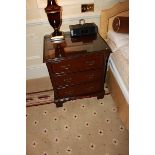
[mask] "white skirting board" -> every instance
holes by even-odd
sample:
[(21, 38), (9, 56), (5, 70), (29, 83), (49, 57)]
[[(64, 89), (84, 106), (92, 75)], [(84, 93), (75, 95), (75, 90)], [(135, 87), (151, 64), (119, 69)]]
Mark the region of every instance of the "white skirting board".
[(30, 66), (26, 67), (26, 80), (40, 78), (49, 76), (49, 74), (45, 63), (41, 63), (43, 64), (33, 65), (35, 66)]

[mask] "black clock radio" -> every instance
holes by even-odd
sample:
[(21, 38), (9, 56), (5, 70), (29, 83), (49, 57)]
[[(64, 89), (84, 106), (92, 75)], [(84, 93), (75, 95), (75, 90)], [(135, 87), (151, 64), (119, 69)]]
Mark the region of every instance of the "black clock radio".
[(98, 31), (97, 25), (94, 23), (85, 23), (81, 24), (81, 21), (84, 21), (82, 20), (80, 20), (80, 23), (75, 25), (71, 25), (69, 26), (70, 30), (70, 33), (71, 37), (78, 37), (83, 36), (96, 35)]

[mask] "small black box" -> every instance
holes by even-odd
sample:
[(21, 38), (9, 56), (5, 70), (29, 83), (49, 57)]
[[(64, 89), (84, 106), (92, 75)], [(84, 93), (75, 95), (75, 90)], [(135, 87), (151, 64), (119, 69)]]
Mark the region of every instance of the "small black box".
[(96, 35), (98, 31), (98, 29), (96, 25), (97, 24), (91, 23), (83, 23), (85, 24), (81, 24), (71, 25), (69, 26), (70, 30), (70, 33), (71, 37), (78, 37), (83, 36)]

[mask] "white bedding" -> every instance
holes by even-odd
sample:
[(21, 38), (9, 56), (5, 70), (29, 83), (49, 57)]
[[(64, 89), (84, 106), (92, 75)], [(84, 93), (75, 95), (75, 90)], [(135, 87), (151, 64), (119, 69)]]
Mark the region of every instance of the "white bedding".
[[(108, 36), (108, 40), (107, 42), (111, 49), (112, 49), (113, 53), (112, 52), (109, 58), (109, 64), (108, 64), (112, 71), (114, 76), (118, 83), (127, 102), (129, 101), (129, 35), (117, 33), (113, 33), (113, 31), (111, 31), (110, 33), (109, 31), (110, 36)], [(118, 40), (116, 39), (117, 37), (118, 34)]]
[(129, 34), (119, 33), (113, 32), (115, 31), (110, 30), (108, 33), (108, 38), (111, 42), (111, 43), (115, 45), (116, 48), (119, 48), (124, 46), (129, 43)]
[(115, 78), (118, 83), (119, 87), (120, 87), (125, 98), (128, 104), (129, 102), (129, 91), (125, 85), (123, 79), (122, 81), (122, 76), (121, 78), (120, 74), (117, 69), (114, 62), (113, 61), (111, 57), (109, 59), (109, 66)]

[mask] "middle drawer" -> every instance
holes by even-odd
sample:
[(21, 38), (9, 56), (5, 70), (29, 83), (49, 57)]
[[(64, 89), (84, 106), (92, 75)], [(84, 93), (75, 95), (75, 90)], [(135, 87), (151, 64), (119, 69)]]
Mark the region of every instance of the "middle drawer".
[(56, 75), (56, 74), (53, 76), (52, 76), (54, 84), (57, 87), (69, 86), (73, 85), (80, 84), (87, 82), (95, 81), (97, 80), (101, 80), (103, 76), (102, 75), (103, 73), (101, 72), (104, 72), (100, 69), (96, 70), (92, 70), (81, 72), (76, 73), (64, 74)]

